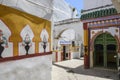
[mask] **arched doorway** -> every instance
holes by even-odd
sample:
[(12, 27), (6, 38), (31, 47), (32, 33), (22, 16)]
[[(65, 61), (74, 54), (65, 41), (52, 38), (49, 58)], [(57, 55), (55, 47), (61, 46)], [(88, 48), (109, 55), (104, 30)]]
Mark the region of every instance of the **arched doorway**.
[(109, 68), (114, 69), (112, 68), (117, 69), (117, 50), (116, 52), (117, 48), (117, 42), (115, 38), (111, 35), (108, 33), (105, 33), (98, 35), (95, 40), (94, 43), (94, 66), (96, 67), (100, 66), (98, 67), (101, 67)]
[(59, 43), (58, 43), (60, 47), (61, 52), (62, 52), (61, 56), (61, 60), (69, 60), (71, 57), (71, 52), (70, 54), (72, 47), (72, 42), (75, 38), (75, 34), (76, 34), (74, 30), (75, 29), (66, 29), (64, 30), (58, 35)]

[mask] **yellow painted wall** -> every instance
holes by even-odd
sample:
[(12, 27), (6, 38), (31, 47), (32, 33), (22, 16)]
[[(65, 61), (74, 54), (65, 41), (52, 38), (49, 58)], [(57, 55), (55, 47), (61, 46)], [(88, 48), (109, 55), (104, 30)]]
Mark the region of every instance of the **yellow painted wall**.
[(84, 49), (86, 49), (85, 54), (89, 55), (88, 54), (88, 30), (84, 30)]
[(84, 46), (88, 46), (88, 30), (84, 30)]
[[(13, 42), (13, 54), (14, 56), (18, 56), (19, 55), (18, 51), (19, 53), (18, 48), (19, 50), (18, 45), (19, 44), (17, 43), (22, 42), (22, 37), (21, 39), (20, 33), (24, 27), (28, 24), (31, 28), (34, 34), (33, 42), (35, 42), (35, 53), (38, 53), (39, 51), (39, 42), (41, 41), (40, 36), (40, 34), (43, 28), (45, 27), (49, 35), (50, 36), (51, 34), (51, 22), (44, 19), (42, 19), (32, 15), (26, 13), (12, 8), (1, 5), (0, 6), (0, 19), (7, 25), (10, 30), (12, 34), (9, 39), (9, 42)], [(49, 42), (51, 42), (51, 38), (49, 37)]]

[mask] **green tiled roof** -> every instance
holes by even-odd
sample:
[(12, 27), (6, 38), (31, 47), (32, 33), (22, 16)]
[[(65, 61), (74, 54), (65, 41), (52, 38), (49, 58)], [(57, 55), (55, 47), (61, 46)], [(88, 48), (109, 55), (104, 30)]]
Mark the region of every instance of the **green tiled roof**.
[(97, 18), (107, 16), (113, 15), (118, 13), (117, 12), (115, 8), (108, 8), (110, 9), (105, 9), (92, 12), (85, 14), (81, 15), (80, 19), (81, 17), (81, 20), (84, 20), (92, 18)]

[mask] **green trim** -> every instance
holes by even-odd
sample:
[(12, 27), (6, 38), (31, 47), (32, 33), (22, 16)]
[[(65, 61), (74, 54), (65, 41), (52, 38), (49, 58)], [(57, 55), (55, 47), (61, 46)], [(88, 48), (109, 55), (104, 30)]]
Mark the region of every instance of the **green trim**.
[(105, 9), (92, 12), (81, 15), (80, 19), (83, 20), (92, 18), (96, 18), (108, 16), (112, 15), (117, 14), (117, 10), (114, 8), (108, 8), (110, 9)]
[[(113, 60), (114, 63), (116, 63), (113, 67), (117, 68), (117, 59), (116, 60), (114, 59), (114, 55), (117, 55), (116, 49), (117, 49), (117, 42), (116, 39), (111, 35), (109, 33), (104, 33), (97, 36), (94, 42), (94, 47), (95, 45), (102, 45), (103, 46), (103, 49), (102, 50), (103, 52), (101, 54), (103, 53), (103, 65), (100, 66), (104, 66), (104, 67), (109, 68), (110, 67), (110, 64), (108, 62)], [(94, 51), (94, 60), (95, 60), (94, 66), (96, 66), (96, 57), (98, 57), (100, 54), (99, 54), (100, 53), (100, 50), (97, 50), (97, 51), (96, 50)], [(108, 45), (115, 45), (116, 46), (115, 51), (113, 49), (111, 54), (111, 50), (107, 50), (107, 47)], [(116, 61), (116, 62), (115, 62)]]

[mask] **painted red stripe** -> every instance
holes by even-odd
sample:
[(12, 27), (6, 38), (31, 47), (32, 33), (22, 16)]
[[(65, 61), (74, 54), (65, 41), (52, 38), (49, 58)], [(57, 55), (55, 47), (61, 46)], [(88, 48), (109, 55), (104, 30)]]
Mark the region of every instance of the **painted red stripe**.
[(2, 62), (11, 61), (23, 59), (28, 58), (36, 57), (40, 56), (51, 55), (53, 53), (51, 52), (48, 52), (44, 53), (38, 53), (26, 55), (18, 56), (12, 57), (0, 58), (0, 64)]
[(56, 62), (58, 62), (58, 52), (56, 52)]
[(86, 30), (88, 29), (87, 23), (83, 23), (83, 27), (85, 31)]

